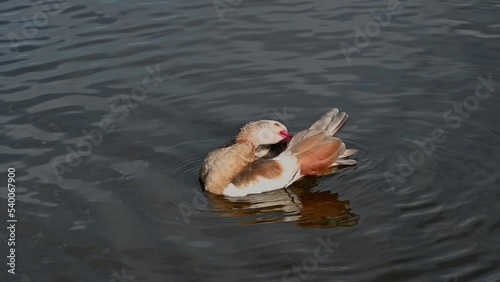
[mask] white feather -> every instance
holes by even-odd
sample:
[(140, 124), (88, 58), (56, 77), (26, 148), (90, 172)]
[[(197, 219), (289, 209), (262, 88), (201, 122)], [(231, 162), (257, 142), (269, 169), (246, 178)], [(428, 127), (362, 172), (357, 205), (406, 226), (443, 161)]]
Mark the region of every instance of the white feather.
[(296, 157), (292, 155), (290, 151), (286, 151), (272, 159), (278, 161), (282, 165), (283, 169), (282, 175), (277, 178), (271, 179), (260, 177), (256, 182), (252, 183), (245, 187), (239, 188), (231, 183), (225, 188), (223, 193), (224, 195), (236, 197), (243, 196), (265, 192), (283, 188), (289, 185), (294, 181), (300, 178), (300, 167), (298, 161)]

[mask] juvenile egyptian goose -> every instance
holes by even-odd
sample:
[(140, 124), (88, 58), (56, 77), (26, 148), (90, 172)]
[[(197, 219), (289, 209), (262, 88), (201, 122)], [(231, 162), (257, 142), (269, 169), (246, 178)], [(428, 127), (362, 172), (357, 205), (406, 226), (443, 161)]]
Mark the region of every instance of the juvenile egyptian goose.
[[(286, 187), (304, 176), (315, 175), (321, 175), (325, 170), (337, 165), (354, 165), (357, 161), (347, 158), (357, 151), (352, 149), (347, 149), (341, 139), (332, 136), (342, 127), (348, 118), (347, 114), (335, 108), (328, 112), (307, 129), (300, 132), (294, 137), (290, 135), (286, 127), (280, 122), (269, 120), (262, 120), (249, 123), (242, 127), (233, 144), (210, 152), (205, 159), (200, 171), (200, 179), (203, 183), (206, 190), (215, 194), (231, 196), (242, 196), (269, 191)], [(287, 147), (284, 151), (275, 157), (269, 158), (262, 157), (256, 152), (256, 148), (261, 145), (275, 144), (293, 137)]]

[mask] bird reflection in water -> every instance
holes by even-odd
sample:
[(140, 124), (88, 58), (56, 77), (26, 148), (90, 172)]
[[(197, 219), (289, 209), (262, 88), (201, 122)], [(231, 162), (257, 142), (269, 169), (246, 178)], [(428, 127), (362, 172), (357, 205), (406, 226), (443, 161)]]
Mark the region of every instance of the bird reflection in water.
[[(351, 227), (356, 225), (359, 220), (359, 216), (351, 212), (348, 200), (338, 200), (338, 194), (333, 194), (327, 191), (322, 191), (312, 192), (311, 189), (318, 184), (318, 177), (307, 177), (286, 188), (272, 191), (264, 193), (235, 198), (206, 193), (212, 208), (217, 211), (223, 216), (232, 217), (241, 217), (244, 224), (254, 224), (284, 222), (293, 222), (298, 226), (304, 228), (320, 228)], [(324, 174), (335, 173), (339, 168), (335, 169)]]

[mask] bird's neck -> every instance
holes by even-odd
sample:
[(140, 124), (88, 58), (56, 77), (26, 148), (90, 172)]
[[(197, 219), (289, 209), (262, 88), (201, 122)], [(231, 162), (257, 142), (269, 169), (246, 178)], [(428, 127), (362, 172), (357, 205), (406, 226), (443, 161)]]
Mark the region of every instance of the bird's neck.
[(243, 149), (248, 149), (245, 151), (248, 151), (249, 148), (252, 155), (254, 155), (256, 147), (251, 140), (244, 138), (240, 138), (236, 140), (236, 144), (241, 144), (241, 146), (243, 146), (247, 147)]
[(225, 155), (223, 164), (221, 164), (220, 169), (214, 172), (215, 176), (211, 177), (218, 180), (213, 183), (208, 183), (205, 185), (211, 185), (211, 190), (216, 191), (220, 194), (222, 194), (223, 189), (229, 185), (233, 181), (235, 177), (239, 174), (250, 164), (255, 161), (255, 149), (252, 143), (245, 141), (238, 141), (232, 145), (228, 152)]

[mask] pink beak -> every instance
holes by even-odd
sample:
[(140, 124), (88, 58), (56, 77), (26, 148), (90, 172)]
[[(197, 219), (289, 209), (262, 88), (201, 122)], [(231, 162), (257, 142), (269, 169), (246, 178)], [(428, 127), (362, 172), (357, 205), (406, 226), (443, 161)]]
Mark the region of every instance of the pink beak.
[(291, 140), (293, 138), (293, 134), (292, 136), (287, 130), (283, 130), (279, 132), (279, 135), (283, 137), (284, 140)]

